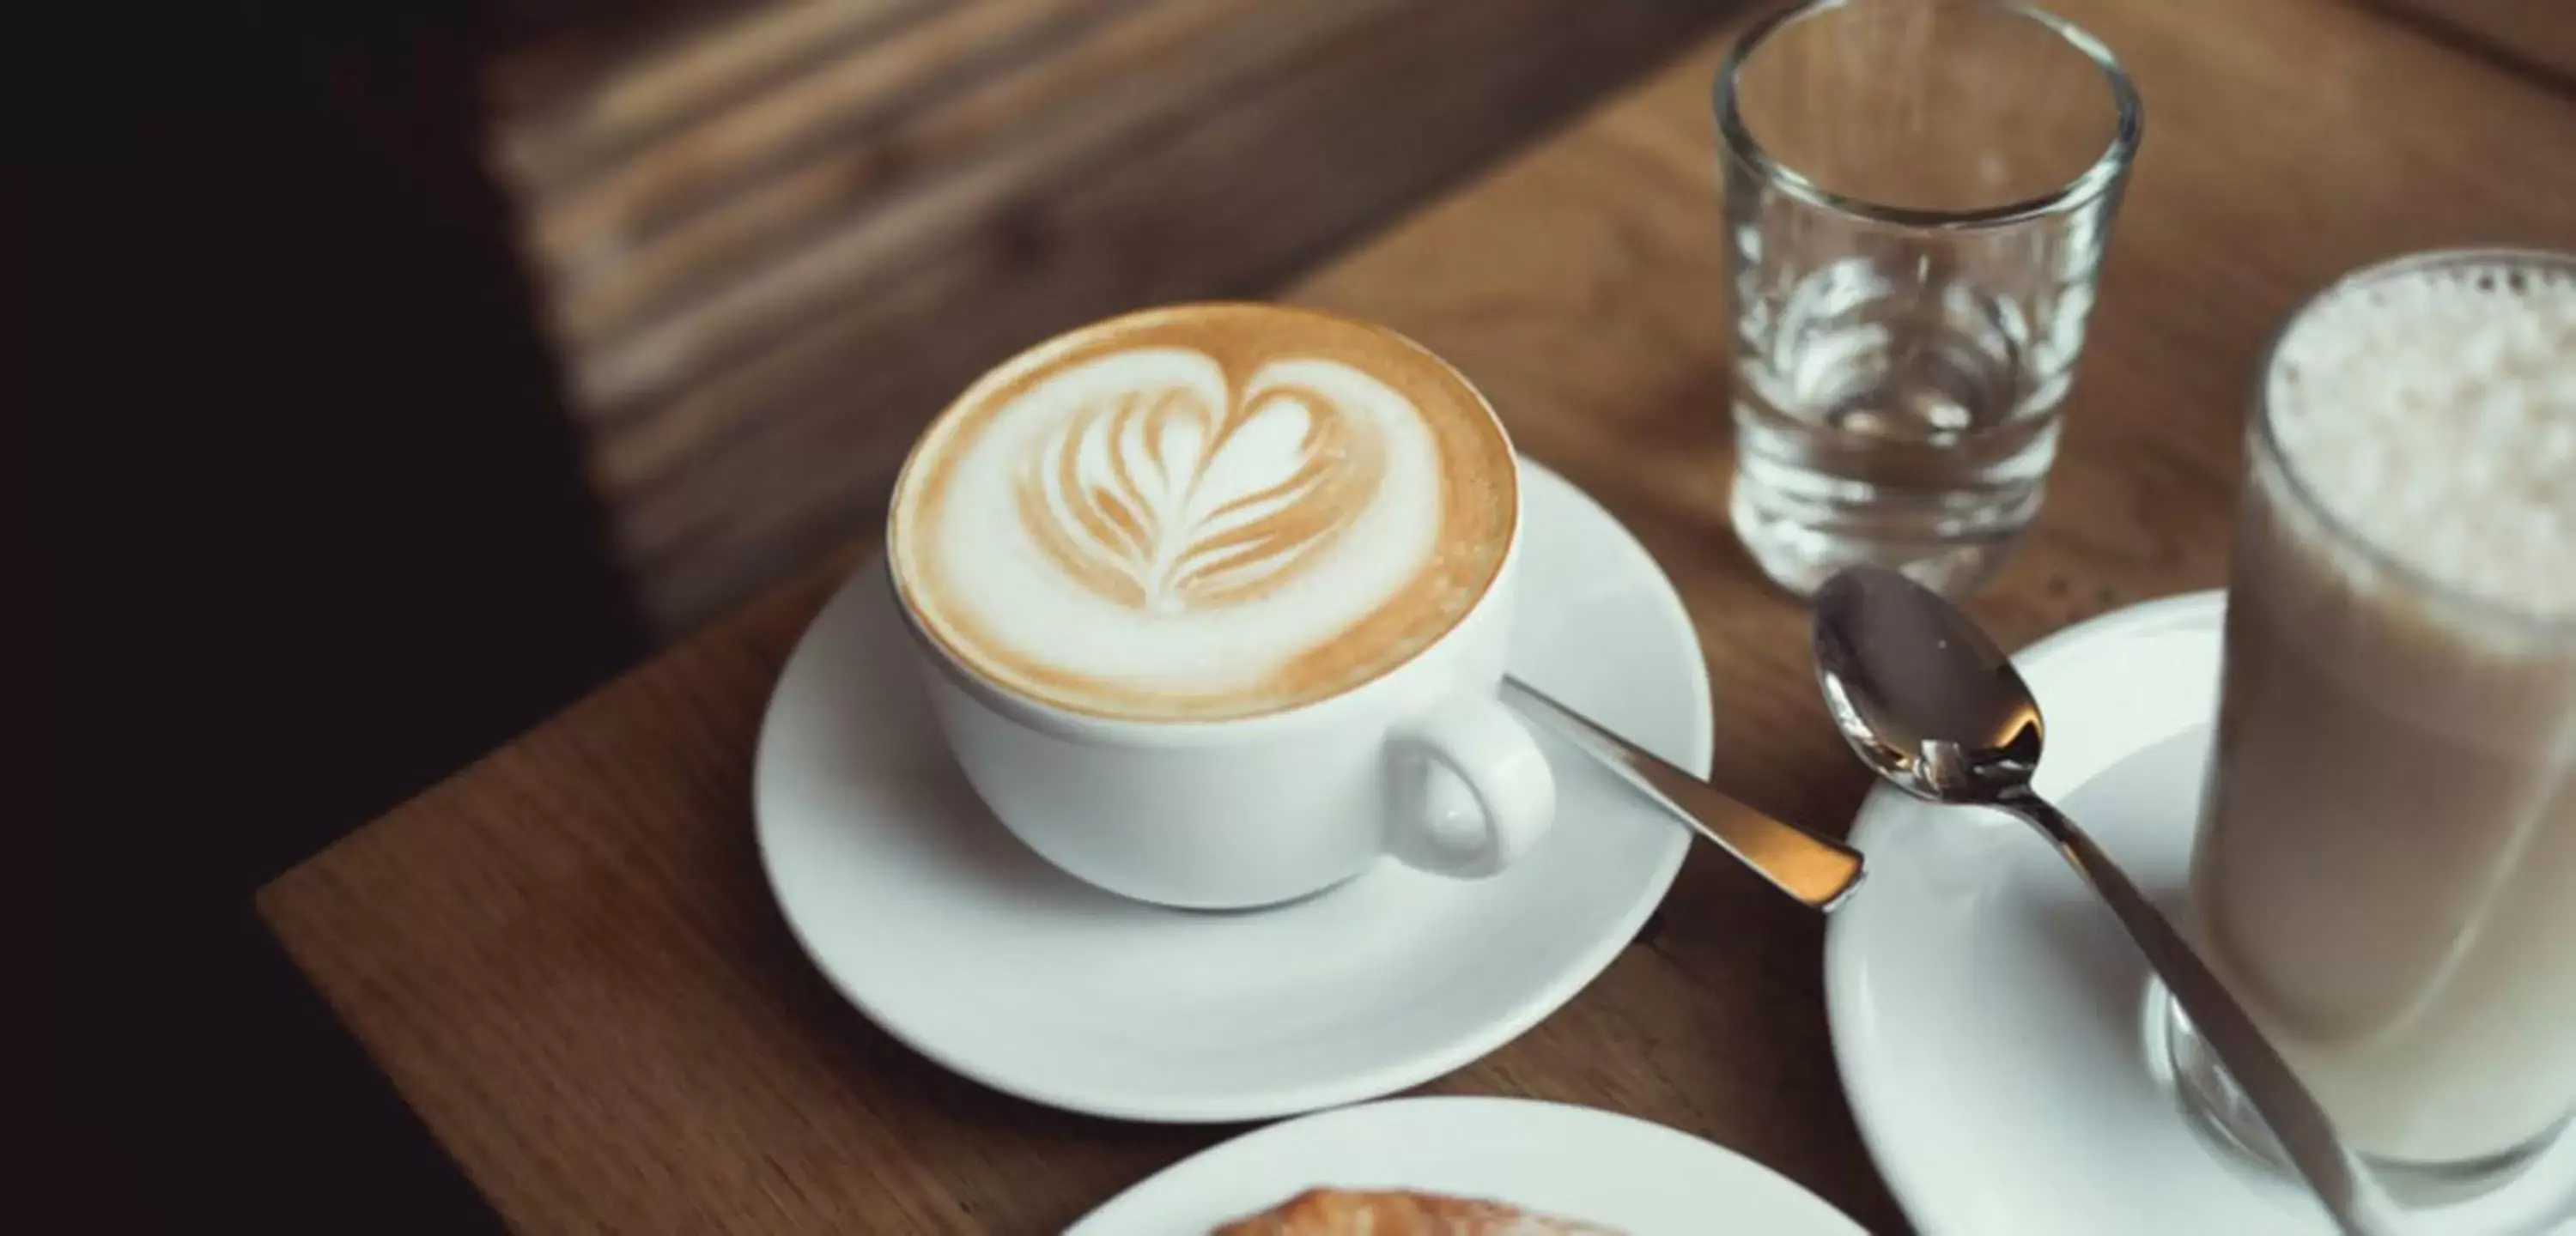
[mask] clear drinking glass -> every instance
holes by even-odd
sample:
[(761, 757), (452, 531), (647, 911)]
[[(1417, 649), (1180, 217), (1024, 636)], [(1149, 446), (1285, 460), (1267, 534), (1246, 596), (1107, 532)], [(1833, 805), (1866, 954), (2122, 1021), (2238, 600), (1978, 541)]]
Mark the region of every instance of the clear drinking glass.
[[(2576, 255), (2492, 250), (2418, 254), (2349, 275), (2294, 315), (2268, 353), (2256, 389), (2230, 585), (2218, 729), (2193, 856), (2188, 929), (2201, 951), (2397, 1201), (2421, 1208), (2489, 1195), (2559, 1135), (2576, 1109)], [(2166, 1049), (2187, 1107), (2227, 1140), (2277, 1164), (2279, 1149), (2188, 1022), (2166, 1001)]]
[(2050, 14), (2001, 0), (1816, 0), (1764, 20), (1733, 49), (1716, 83), (1729, 275), (1735, 322), (1737, 466), (1729, 512), (1737, 535), (1769, 577), (1804, 597), (1844, 565), (1891, 566), (1952, 597), (1971, 589), (2004, 555), (2038, 510), (2110, 226), (2141, 131), (2140, 99), (2107, 48)]

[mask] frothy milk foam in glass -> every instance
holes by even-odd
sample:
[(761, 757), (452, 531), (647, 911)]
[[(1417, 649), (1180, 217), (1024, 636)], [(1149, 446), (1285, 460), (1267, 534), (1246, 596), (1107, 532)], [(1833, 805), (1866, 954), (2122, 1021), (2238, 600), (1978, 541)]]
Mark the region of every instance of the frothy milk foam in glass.
[(2406, 269), (2325, 299), (2294, 322), (2275, 353), (2233, 577), (2220, 737), (2192, 875), (2192, 926), (2208, 954), (2358, 1149), (2389, 1161), (2453, 1165), (2511, 1152), (2550, 1131), (2576, 1106), (2576, 274), (2565, 267), (2470, 263)]
[(1135, 314), (1091, 326), (1019, 356), (970, 388), (923, 436), (896, 487), (890, 549), (897, 581), (928, 634), (974, 674), (1044, 703), (1082, 713), (1139, 720), (1216, 720), (1275, 712), (1335, 695), (1401, 664), (1449, 630), (1490, 588), (1511, 545), (1518, 500), (1508, 442), (1481, 397), (1446, 364), (1397, 335), (1363, 323), (1269, 305), (1192, 305)]

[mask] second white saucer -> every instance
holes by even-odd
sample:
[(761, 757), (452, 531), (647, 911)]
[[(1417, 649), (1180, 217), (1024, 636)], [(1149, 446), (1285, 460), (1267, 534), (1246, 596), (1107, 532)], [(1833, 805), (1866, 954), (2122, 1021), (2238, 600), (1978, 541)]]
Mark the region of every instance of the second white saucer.
[[(1172, 910), (1120, 899), (1059, 872), (1019, 844), (974, 798), (931, 727), (881, 566), (869, 565), (820, 613), (786, 666), (759, 736), (753, 802), (765, 870), (789, 925), (817, 967), (863, 1013), (925, 1056), (998, 1089), (1058, 1107), (1141, 1121), (1225, 1121), (1271, 1117), (1385, 1095), (1451, 1071), (1501, 1046), (1571, 998), (1625, 947), (1669, 886), (1689, 836), (1580, 756), (1553, 745), (1559, 822), (1538, 850), (1496, 879), (1461, 883), (1385, 863), (1344, 886), (1292, 906), (1229, 915)], [(1652, 559), (1607, 513), (1553, 473), (1524, 464), (1526, 560), (1513, 636), (1512, 671), (1677, 764), (1705, 773), (1713, 736), (1707, 679), (1690, 619)]]
[[(1882, 786), (1865, 801), (1850, 838), (1868, 857), (1870, 880), (1828, 929), (1827, 995), (1836, 1056), (1858, 1125), (1892, 1191), (1925, 1236), (2086, 1233), (2090, 1236), (2327, 1236), (2327, 1215), (2300, 1187), (2214, 1145), (2171, 1093), (2145, 964), (2106, 908), (2027, 826), (1999, 813), (1926, 804)], [(2168, 915), (2180, 910), (2217, 696), (2224, 597), (2212, 591), (2137, 605), (2064, 630), (2013, 658), (2040, 701), (2048, 733), (2035, 788), (2076, 818)], [(2576, 1136), (2565, 1137), (2511, 1185), (2471, 1203), (2409, 1213), (2404, 1230), (2415, 1235), (2540, 1231), (2576, 1197)]]

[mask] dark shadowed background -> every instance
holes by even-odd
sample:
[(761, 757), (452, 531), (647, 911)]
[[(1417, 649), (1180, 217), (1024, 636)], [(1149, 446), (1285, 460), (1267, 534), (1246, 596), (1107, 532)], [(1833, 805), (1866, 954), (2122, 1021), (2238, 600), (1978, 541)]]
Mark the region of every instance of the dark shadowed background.
[(30, 36), (16, 270), (21, 306), (10, 456), (42, 601), (16, 694), (38, 716), (39, 831), (55, 860), (28, 917), (55, 968), (60, 1048), (42, 1071), (65, 1114), (38, 1188), (76, 1230), (157, 1230), (244, 1217), (276, 1231), (476, 1231), (494, 1221), (251, 920), (249, 892), (281, 870), (864, 527), (913, 431), (977, 370), (1059, 328), (1156, 300), (1256, 295), (1632, 79), (1734, 7), (1719, 0), (1496, 0), (1472, 6), (1365, 0), (845, 0), (833, 3), (442, 2), (161, 5), (74, 14), (76, 28)]

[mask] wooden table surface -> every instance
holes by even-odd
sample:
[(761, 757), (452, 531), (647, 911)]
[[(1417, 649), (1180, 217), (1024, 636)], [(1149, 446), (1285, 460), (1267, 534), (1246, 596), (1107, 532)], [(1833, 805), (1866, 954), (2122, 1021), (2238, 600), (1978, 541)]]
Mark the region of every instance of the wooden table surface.
[[(783, 658), (851, 558), (766, 597), (283, 876), (259, 900), (277, 937), (509, 1224), (528, 1231), (1053, 1231), (1132, 1182), (1238, 1129), (1122, 1124), (1042, 1109), (959, 1080), (902, 1049), (835, 996), (795, 949), (756, 868), (748, 800), (755, 725)], [(2137, 599), (2222, 583), (2245, 400), (2257, 347), (2300, 299), (2346, 268), (2412, 248), (2510, 241), (2576, 249), (2576, 100), (2371, 10), (2330, 0), (2175, 6), (2146, 0), (2056, 0), (2128, 63), (2147, 101), (2147, 136), (2116, 231), (2050, 497), (2035, 532), (1973, 608), (2009, 644)], [(1655, 553), (1696, 617), (1718, 701), (1717, 782), (1809, 821), (1839, 829), (1865, 788), (1812, 695), (1799, 606), (1764, 586), (1725, 528), (1727, 371), (1708, 84), (1723, 44), (1711, 41), (1611, 105), (1292, 288), (1286, 298), (1389, 322), (1459, 364), (1494, 398), (1523, 448), (1604, 500)], [(1858, 1141), (1830, 1060), (1819, 973), (1822, 926), (1705, 848), (1688, 862), (1656, 928), (1571, 1004), (1519, 1040), (1425, 1090), (1534, 1096), (1620, 1109), (1704, 1135), (1775, 1166), (1880, 1232), (1905, 1226)]]

